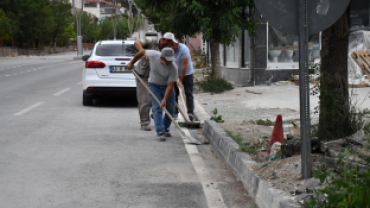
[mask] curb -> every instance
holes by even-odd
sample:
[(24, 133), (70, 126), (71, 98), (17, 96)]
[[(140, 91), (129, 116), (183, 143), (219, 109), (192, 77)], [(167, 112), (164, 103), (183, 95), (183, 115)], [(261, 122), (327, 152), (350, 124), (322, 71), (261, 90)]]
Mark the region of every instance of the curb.
[(260, 208), (296, 208), (301, 207), (297, 202), (292, 201), (291, 197), (282, 191), (273, 187), (272, 184), (260, 178), (254, 171), (251, 166), (257, 163), (246, 153), (239, 152), (239, 145), (230, 137), (226, 133), (214, 120), (204, 120), (203, 133), (206, 139), (208, 139), (213, 147), (228, 167), (243, 184), (243, 185), (255, 202)]

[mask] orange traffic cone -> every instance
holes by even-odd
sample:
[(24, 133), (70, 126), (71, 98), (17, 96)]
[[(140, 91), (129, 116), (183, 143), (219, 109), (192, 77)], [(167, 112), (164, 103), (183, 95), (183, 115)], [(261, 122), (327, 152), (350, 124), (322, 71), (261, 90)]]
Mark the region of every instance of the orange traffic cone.
[(280, 142), (282, 144), (284, 143), (283, 134), (282, 120), (282, 116), (280, 115), (281, 114), (277, 115), (274, 127), (272, 134), (267, 151), (268, 156), (270, 153), (271, 146), (276, 142)]

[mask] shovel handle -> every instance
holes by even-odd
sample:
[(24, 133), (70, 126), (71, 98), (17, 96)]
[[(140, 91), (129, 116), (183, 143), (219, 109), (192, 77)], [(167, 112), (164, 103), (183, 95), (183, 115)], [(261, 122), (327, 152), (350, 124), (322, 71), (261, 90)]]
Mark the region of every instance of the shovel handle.
[(186, 104), (183, 96), (182, 90), (179, 86), (178, 88), (179, 90), (179, 94), (182, 102), (184, 106), (185, 112), (185, 120), (189, 120), (189, 116), (188, 116)]

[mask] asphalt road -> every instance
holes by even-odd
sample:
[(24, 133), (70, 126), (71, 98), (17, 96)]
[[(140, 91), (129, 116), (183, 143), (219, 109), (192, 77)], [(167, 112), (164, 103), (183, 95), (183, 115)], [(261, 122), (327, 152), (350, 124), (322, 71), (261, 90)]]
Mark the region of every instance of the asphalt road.
[[(50, 57), (34, 57), (0, 58), (0, 207), (17, 208), (32, 207), (77, 207), (81, 208), (104, 207), (226, 207), (256, 207), (241, 185), (216, 155), (210, 145), (195, 146), (182, 139), (175, 126), (170, 127), (173, 137), (164, 142), (159, 142), (156, 138), (155, 132), (146, 132), (140, 131), (136, 100), (130, 97), (103, 99), (97, 100), (92, 107), (82, 106), (82, 91), (81, 78), (83, 61), (73, 60), (74, 53)], [(191, 134), (196, 134), (197, 130), (189, 130)]]

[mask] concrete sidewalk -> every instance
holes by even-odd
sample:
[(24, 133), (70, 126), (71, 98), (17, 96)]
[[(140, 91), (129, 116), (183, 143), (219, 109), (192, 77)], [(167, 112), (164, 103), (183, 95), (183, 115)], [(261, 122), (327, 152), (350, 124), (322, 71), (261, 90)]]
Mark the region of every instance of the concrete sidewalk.
[[(200, 120), (204, 120), (203, 133), (228, 167), (243, 184), (246, 189), (260, 208), (266, 208), (301, 207), (292, 196), (276, 188), (270, 183), (258, 176), (252, 167), (256, 162), (247, 153), (239, 151), (239, 145), (231, 138), (226, 133), (223, 128), (213, 121), (208, 119), (212, 116), (211, 112), (216, 108), (225, 121), (225, 123), (234, 121), (241, 122), (252, 120), (265, 119), (275, 120), (277, 114), (281, 114), (284, 119), (299, 119), (300, 114), (299, 95), (299, 87), (293, 83), (281, 82), (276, 85), (237, 88), (221, 94), (211, 94), (209, 93), (195, 94), (196, 113)], [(351, 100), (359, 109), (369, 108), (370, 104), (370, 88), (359, 88), (350, 90)], [(316, 122), (318, 118), (318, 114), (314, 114), (315, 107), (319, 105), (318, 95), (310, 97), (310, 105), (312, 122)]]

